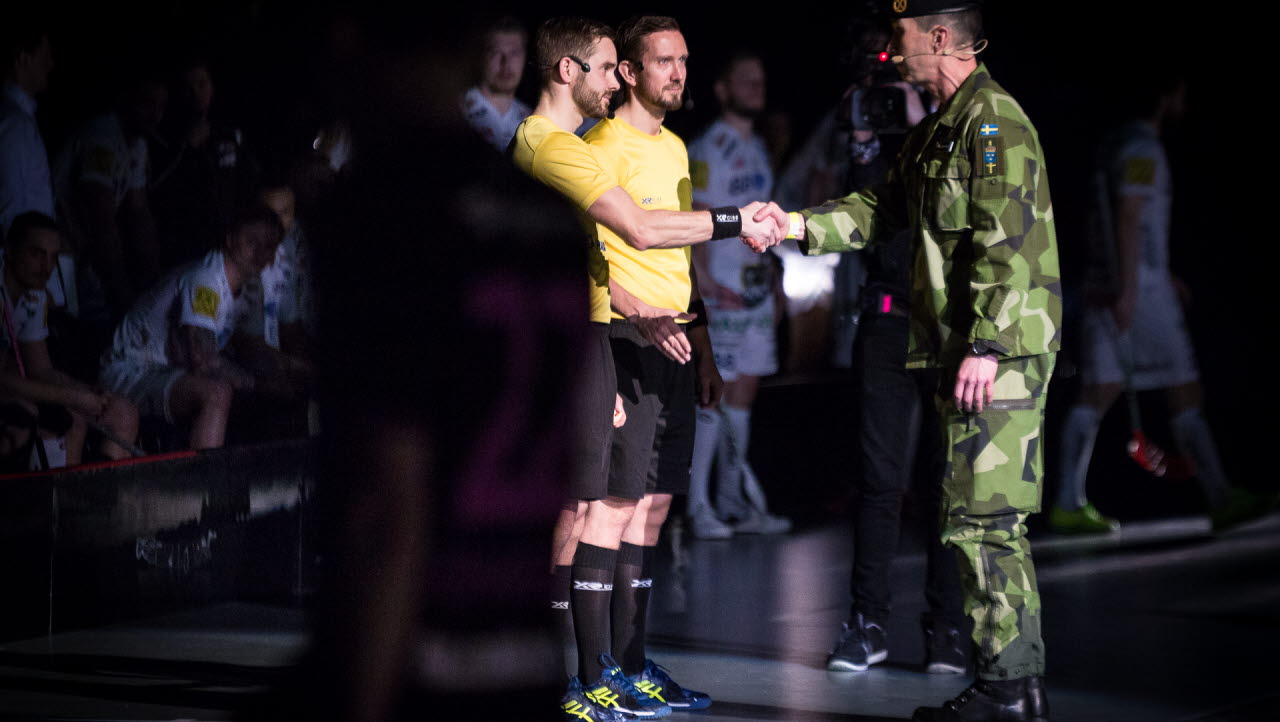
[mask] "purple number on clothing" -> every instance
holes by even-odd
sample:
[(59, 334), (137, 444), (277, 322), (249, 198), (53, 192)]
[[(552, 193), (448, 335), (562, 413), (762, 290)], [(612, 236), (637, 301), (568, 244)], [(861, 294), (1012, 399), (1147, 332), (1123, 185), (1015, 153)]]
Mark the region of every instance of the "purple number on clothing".
[[(463, 310), (470, 322), (502, 330), (503, 372), (494, 381), (498, 389), (498, 399), (491, 415), (485, 420), (463, 467), (454, 510), (458, 522), (480, 526), (520, 526), (554, 517), (562, 501), (571, 435), (569, 411), (574, 392), (572, 368), (548, 368), (548, 344), (574, 342), (583, 336), (573, 332), (583, 315), (581, 294), (571, 283), (530, 278), (501, 272), (473, 284)], [(534, 408), (535, 394), (548, 383), (564, 388), (551, 399), (552, 408)], [(578, 358), (572, 353), (559, 358)]]

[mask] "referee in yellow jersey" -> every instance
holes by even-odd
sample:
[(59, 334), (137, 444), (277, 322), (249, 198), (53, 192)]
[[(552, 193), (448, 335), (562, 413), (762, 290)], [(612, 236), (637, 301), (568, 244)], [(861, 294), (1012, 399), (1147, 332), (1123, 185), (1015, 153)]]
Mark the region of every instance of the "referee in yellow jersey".
[[(666, 716), (672, 709), (661, 697), (642, 691), (611, 659), (611, 616), (622, 535), (636, 517), (639, 495), (617, 496), (607, 487), (611, 418), (618, 422), (616, 383), (608, 349), (611, 300), (606, 246), (594, 237), (588, 246), (594, 356), (582, 360), (582, 443), (576, 472), (553, 541), (553, 607), (571, 619), (578, 650), (578, 676), (571, 678), (562, 705), (566, 719), (611, 720), (620, 712), (643, 718)], [(585, 117), (604, 117), (613, 92), (618, 89), (616, 51), (609, 27), (583, 18), (555, 18), (541, 25), (535, 39), (535, 56), (543, 86), (535, 112), (518, 127), (507, 151), (518, 167), (565, 196), (590, 220), (614, 230), (632, 249), (677, 248), (718, 238), (778, 239), (786, 232), (770, 221), (757, 225), (751, 217), (762, 204), (706, 211), (646, 210), (604, 170), (600, 153), (572, 134)], [(669, 357), (685, 363), (692, 358), (692, 348), (673, 318), (691, 319), (678, 308), (654, 307), (618, 288), (620, 306), (626, 308), (645, 338)]]

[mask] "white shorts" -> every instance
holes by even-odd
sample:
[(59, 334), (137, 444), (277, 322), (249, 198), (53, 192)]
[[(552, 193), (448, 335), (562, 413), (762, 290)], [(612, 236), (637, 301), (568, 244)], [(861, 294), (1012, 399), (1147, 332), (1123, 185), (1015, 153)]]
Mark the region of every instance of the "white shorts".
[(1180, 305), (1172, 285), (1167, 282), (1148, 282), (1141, 285), (1132, 324), (1127, 334), (1118, 334), (1110, 308), (1091, 308), (1085, 312), (1082, 363), (1082, 380), (1085, 385), (1125, 384), (1123, 359), (1132, 358), (1132, 385), (1135, 390), (1148, 390), (1174, 387), (1198, 381), (1198, 370)]
[(759, 305), (750, 309), (732, 310), (708, 308), (708, 329), (718, 369), (724, 381), (731, 381), (741, 376), (767, 376), (777, 372), (777, 354), (774, 319), (774, 299), (770, 297)]
[(100, 374), (100, 380), (105, 388), (132, 401), (138, 408), (140, 416), (155, 416), (164, 418), (169, 423), (175, 422), (170, 410), (170, 393), (177, 380), (187, 373), (185, 369), (166, 366), (143, 366), (126, 362), (115, 362), (103, 368)]

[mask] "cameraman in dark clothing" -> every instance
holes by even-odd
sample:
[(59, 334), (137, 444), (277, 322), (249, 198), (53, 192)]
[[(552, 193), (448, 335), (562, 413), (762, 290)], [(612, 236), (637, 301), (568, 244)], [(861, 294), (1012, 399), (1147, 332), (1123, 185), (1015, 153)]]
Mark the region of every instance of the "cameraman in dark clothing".
[[(910, 484), (926, 531), (926, 598), (928, 610), (922, 617), (925, 639), (925, 669), (931, 673), (964, 673), (969, 657), (959, 579), (954, 554), (943, 547), (935, 531), (940, 502), (940, 481), (945, 463), (932, 402), (939, 381), (936, 369), (906, 369), (909, 315), (907, 303), (912, 253), (910, 231), (863, 253), (868, 276), (860, 294), (859, 328), (851, 356), (858, 410), (859, 466), (855, 497), (851, 612), (826, 666), (834, 671), (860, 671), (887, 658), (886, 624), (890, 609), (889, 571), (897, 549), (903, 497)], [(850, 162), (847, 190), (867, 187), (884, 179), (907, 131), (927, 114), (924, 93), (903, 81), (882, 51), (887, 41), (887, 32), (877, 24), (866, 22), (851, 27), (855, 81), (841, 116), (848, 130)]]

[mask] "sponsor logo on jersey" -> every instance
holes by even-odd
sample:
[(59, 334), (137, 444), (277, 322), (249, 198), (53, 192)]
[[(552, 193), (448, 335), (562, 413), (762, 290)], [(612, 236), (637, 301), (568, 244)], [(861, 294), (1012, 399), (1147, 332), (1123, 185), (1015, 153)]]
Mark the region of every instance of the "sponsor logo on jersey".
[(199, 286), (195, 290), (192, 302), (192, 310), (195, 314), (205, 316), (212, 319), (216, 319), (220, 302), (220, 295), (213, 289), (206, 286)]

